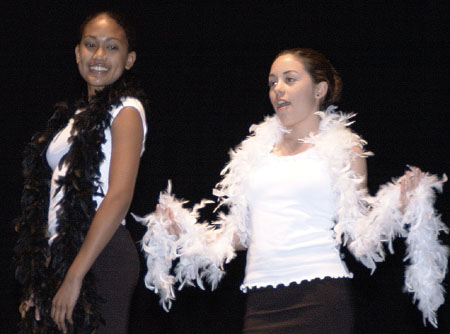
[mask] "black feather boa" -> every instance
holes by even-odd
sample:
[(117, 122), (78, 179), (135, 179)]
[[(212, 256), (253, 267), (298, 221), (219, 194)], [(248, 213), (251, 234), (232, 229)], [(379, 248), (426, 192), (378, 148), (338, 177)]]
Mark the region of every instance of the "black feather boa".
[[(145, 95), (129, 74), (124, 74), (118, 81), (100, 91), (88, 101), (82, 99), (70, 107), (65, 103), (57, 104), (44, 132), (36, 134), (26, 148), (23, 162), (24, 188), (21, 201), (22, 213), (15, 221), (15, 229), (19, 235), (15, 250), (16, 276), (23, 288), (22, 301), (32, 298), (40, 313), (41, 321), (34, 320), (34, 308), (30, 309), (19, 325), (19, 333), (60, 333), (50, 316), (52, 300), (82, 244), (96, 211), (96, 205), (93, 199), (100, 176), (99, 167), (104, 158), (101, 146), (105, 141), (105, 131), (110, 125), (110, 107), (120, 105), (122, 97), (129, 96), (137, 98), (145, 105)], [(64, 188), (64, 195), (57, 213), (58, 224), (57, 231), (58, 235), (49, 247), (47, 230), (51, 171), (46, 161), (45, 155), (48, 145), (56, 134), (65, 127), (72, 116), (74, 120), (73, 130), (69, 141), (71, 145), (69, 152), (61, 159), (60, 164), (64, 163), (68, 166), (66, 175), (58, 180), (58, 188)], [(73, 313), (74, 327), (78, 331), (91, 332), (103, 321), (98, 306), (102, 298), (96, 294), (95, 279), (90, 271), (84, 278), (79, 298)], [(84, 109), (82, 113), (74, 114), (77, 109)]]

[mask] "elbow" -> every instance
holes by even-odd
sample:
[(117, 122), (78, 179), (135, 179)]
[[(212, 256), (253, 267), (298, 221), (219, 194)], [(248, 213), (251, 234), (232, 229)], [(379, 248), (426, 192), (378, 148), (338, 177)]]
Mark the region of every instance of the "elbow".
[(247, 248), (244, 246), (239, 237), (237, 234), (234, 234), (232, 243), (235, 250), (236, 251), (245, 251)]
[(236, 251), (246, 251), (247, 249), (246, 247), (241, 244), (236, 244), (238, 245), (234, 245), (235, 252)]
[(130, 207), (132, 199), (132, 194), (128, 194), (127, 192), (119, 192), (109, 193), (109, 191), (104, 198), (102, 202), (101, 206), (106, 208), (114, 212), (121, 217), (120, 221), (125, 217)]

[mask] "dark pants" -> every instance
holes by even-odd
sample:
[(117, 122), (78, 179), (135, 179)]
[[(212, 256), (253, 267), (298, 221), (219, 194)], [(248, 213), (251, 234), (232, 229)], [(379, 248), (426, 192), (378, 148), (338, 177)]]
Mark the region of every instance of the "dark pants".
[(135, 245), (127, 229), (121, 225), (111, 240), (97, 259), (92, 268), (97, 284), (97, 290), (99, 295), (107, 301), (104, 303), (100, 303), (100, 310), (105, 322), (105, 326), (100, 326), (95, 332), (95, 334), (124, 334), (128, 333), (128, 323), (131, 299), (136, 285), (139, 273), (139, 260)]

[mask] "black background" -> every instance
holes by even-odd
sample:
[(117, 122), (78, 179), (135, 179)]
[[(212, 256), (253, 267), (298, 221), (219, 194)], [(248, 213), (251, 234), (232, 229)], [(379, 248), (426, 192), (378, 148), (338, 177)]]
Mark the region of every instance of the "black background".
[[(3, 223), (1, 238), (1, 263), (2, 267), (0, 325), (0, 333), (13, 333), (18, 319), (17, 289), (11, 259), (15, 236), (9, 221), (18, 215), (22, 181), (20, 164), (23, 147), (35, 131), (42, 128), (55, 102), (78, 96), (80, 81), (74, 59), (74, 50), (78, 26), (87, 14), (100, 9), (111, 8), (126, 12), (135, 19), (138, 35), (138, 58), (135, 67), (151, 100), (151, 107), (148, 111), (149, 129), (146, 152), (143, 157), (131, 211), (141, 215), (153, 210), (159, 191), (165, 187), (168, 179), (173, 179), (175, 194), (194, 201), (211, 196), (211, 188), (219, 180), (218, 175), (228, 158), (227, 151), (245, 137), (249, 126), (272, 112), (267, 96), (267, 75), (274, 55), (284, 48), (311, 47), (326, 54), (344, 79), (344, 95), (339, 105), (342, 110), (358, 112), (357, 121), (353, 128), (369, 142), (369, 149), (377, 154), (369, 160), (369, 186), (372, 193), (392, 177), (401, 175), (408, 163), (433, 173), (449, 173), (449, 68), (450, 6), (448, 1), (406, 2), (384, 1), (261, 1), (173, 1), (149, 2), (123, 1), (119, 6), (108, 3), (48, 1), (6, 2), (1, 5), (1, 54), (2, 94), (0, 120), (2, 127), (1, 154), (2, 193), (0, 198)], [(190, 287), (179, 292), (173, 310), (168, 314), (159, 307), (156, 296), (139, 283), (133, 305), (130, 333), (239, 333), (245, 300), (238, 288), (243, 276), (245, 254), (241, 254), (227, 268), (227, 276), (215, 292), (205, 292)], [(407, 294), (402, 293), (404, 265), (402, 261), (404, 251), (401, 240), (395, 244), (396, 253), (380, 266), (373, 276), (349, 258), (349, 265), (355, 273), (354, 285), (357, 293), (357, 333), (450, 333), (450, 308), (448, 300), (439, 312), (440, 330), (423, 327), (421, 317)], [(444, 221), (450, 222), (448, 184), (436, 203)], [(129, 218), (128, 226), (136, 241), (142, 237), (144, 230)]]

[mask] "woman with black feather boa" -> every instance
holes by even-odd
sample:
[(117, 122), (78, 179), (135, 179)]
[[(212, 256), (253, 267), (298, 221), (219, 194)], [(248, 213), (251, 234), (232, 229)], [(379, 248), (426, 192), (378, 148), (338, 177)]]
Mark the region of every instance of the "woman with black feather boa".
[(17, 278), (24, 288), (19, 310), (23, 319), (19, 325), (21, 333), (90, 333), (96, 329), (95, 333), (126, 333), (130, 301), (138, 277), (139, 261), (133, 241), (123, 225), (133, 194), (140, 158), (143, 151), (146, 133), (144, 95), (128, 72), (133, 66), (136, 59), (133, 30), (120, 14), (109, 12), (100, 12), (88, 17), (80, 27), (80, 41), (74, 50), (79, 71), (87, 86), (87, 98), (82, 99), (72, 106), (59, 103), (44, 132), (35, 135), (26, 149), (24, 163), (25, 186), (22, 198), (22, 215), (16, 220), (15, 227), (19, 237), (16, 248)]

